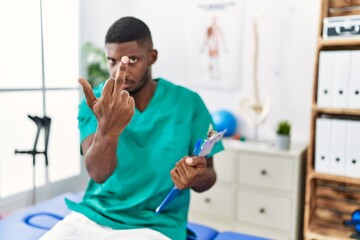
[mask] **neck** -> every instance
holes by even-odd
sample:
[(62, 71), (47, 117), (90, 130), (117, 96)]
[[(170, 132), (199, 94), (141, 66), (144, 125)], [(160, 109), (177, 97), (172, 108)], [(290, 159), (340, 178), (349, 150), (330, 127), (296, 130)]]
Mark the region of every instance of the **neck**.
[(135, 102), (135, 107), (141, 112), (145, 110), (152, 98), (155, 92), (157, 82), (153, 81), (154, 80), (149, 79), (143, 88), (138, 92), (132, 96), (134, 98)]

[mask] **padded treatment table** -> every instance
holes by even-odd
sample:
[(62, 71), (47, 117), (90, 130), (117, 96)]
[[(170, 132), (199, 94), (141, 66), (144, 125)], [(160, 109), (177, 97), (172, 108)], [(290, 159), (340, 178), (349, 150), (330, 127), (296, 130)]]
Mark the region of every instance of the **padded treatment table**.
[[(17, 211), (0, 221), (0, 240), (37, 240), (56, 224), (56, 223), (70, 212), (65, 203), (65, 197), (73, 201), (77, 202), (81, 201), (84, 192), (71, 192), (69, 193), (65, 193), (48, 200), (39, 203), (33, 206)], [(188, 224), (188, 229), (195, 233), (197, 237), (189, 237), (188, 240), (266, 240), (268, 239), (232, 232), (223, 232), (219, 233), (216, 229), (199, 224), (190, 222)]]
[[(81, 201), (83, 194), (82, 192), (71, 192), (60, 195), (48, 200), (39, 203), (35, 205), (16, 212), (1, 220), (0, 221), (0, 240), (37, 240), (51, 228), (62, 218), (71, 212), (67, 207), (64, 199), (67, 198), (73, 201), (77, 202)], [(196, 239), (193, 237), (187, 240), (212, 240), (218, 233), (218, 231), (210, 227), (194, 223), (189, 223), (188, 228), (197, 235)]]
[(239, 233), (227, 231), (225, 231), (220, 233), (213, 239), (216, 240), (271, 240), (269, 239), (263, 238)]
[[(61, 219), (55, 218), (54, 216), (64, 217), (66, 215), (70, 212), (65, 203), (64, 198), (67, 198), (74, 201), (79, 201), (82, 199), (83, 193), (66, 193), (47, 200), (39, 203), (35, 205), (19, 211), (12, 214), (6, 217), (0, 221), (0, 240), (37, 240), (43, 235), (53, 226)], [(29, 224), (27, 224), (23, 221), (27, 219), (29, 220)], [(39, 228), (30, 225), (42, 226), (44, 228)]]
[(196, 234), (196, 238), (192, 237), (189, 236), (187, 240), (211, 240), (215, 238), (218, 234), (218, 231), (210, 227), (195, 223), (189, 222), (187, 226), (187, 228), (194, 232)]

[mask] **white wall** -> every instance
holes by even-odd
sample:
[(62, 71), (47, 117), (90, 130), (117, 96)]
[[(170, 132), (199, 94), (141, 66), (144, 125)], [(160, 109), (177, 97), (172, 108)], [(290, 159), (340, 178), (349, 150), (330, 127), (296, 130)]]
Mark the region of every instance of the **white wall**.
[(195, 87), (188, 81), (189, 75), (187, 62), (189, 57), (186, 50), (187, 32), (187, 6), (192, 0), (171, 1), (163, 0), (134, 0), (130, 1), (116, 0), (87, 0), (81, 2), (81, 42), (91, 41), (102, 48), (107, 28), (119, 17), (130, 15), (140, 18), (148, 24), (152, 32), (155, 47), (159, 52), (159, 58), (153, 69), (154, 77), (160, 76), (189, 87), (199, 92), (211, 112), (221, 109), (227, 109), (233, 111), (239, 119), (239, 132), (251, 139), (253, 135), (253, 128), (244, 121), (239, 112), (239, 104), (242, 99), (252, 95), (252, 83), (251, 79), (253, 42), (252, 27), (252, 20), (261, 7), (266, 12), (259, 26), (261, 33), (260, 40), (259, 73), (260, 96), (270, 98), (271, 104), (271, 110), (270, 115), (265, 124), (259, 128), (259, 140), (274, 140), (274, 129), (278, 120), (289, 119), (293, 124), (292, 139), (296, 141), (307, 142), (309, 137), (312, 89), (319, 15), (319, 1), (309, 0), (296, 1), (292, 0), (247, 0), (239, 1), (243, 7), (241, 14), (243, 15), (242, 63), (242, 73), (239, 77), (241, 88), (230, 91), (218, 90)]

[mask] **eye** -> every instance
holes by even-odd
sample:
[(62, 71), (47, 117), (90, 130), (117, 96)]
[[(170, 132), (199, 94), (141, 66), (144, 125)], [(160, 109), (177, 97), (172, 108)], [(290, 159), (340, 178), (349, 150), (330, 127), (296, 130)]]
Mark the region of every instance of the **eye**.
[(115, 60), (113, 59), (108, 59), (108, 62), (110, 66), (114, 66), (115, 64)]
[(130, 64), (134, 64), (139, 60), (135, 57), (129, 57), (129, 62)]

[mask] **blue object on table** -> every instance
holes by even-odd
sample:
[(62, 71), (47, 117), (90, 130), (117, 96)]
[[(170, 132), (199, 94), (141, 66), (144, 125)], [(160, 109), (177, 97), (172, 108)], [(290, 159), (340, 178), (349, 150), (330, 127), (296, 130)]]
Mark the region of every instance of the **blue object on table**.
[(352, 214), (352, 216), (351, 220), (346, 220), (342, 223), (346, 226), (354, 226), (355, 231), (359, 234), (360, 232), (360, 209), (355, 210)]
[(232, 112), (225, 110), (222, 110), (212, 113), (212, 119), (214, 123), (214, 127), (216, 131), (222, 131), (225, 129), (227, 129), (227, 131), (224, 135), (228, 137), (234, 135), (236, 131), (237, 127), (237, 120), (235, 116)]

